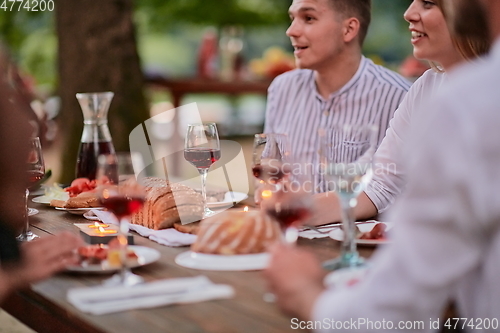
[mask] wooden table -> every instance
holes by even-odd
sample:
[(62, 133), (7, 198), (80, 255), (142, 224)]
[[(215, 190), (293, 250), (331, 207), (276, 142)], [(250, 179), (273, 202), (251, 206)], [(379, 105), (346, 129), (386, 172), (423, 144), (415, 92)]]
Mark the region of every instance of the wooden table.
[[(159, 250), (162, 256), (158, 262), (133, 270), (149, 281), (170, 278), (205, 275), (213, 282), (232, 285), (236, 292), (235, 298), (224, 300), (216, 300), (184, 305), (173, 305), (150, 309), (141, 309), (98, 316), (82, 313), (67, 302), (66, 297), (67, 290), (74, 287), (91, 286), (99, 284), (110, 276), (67, 274), (60, 274), (13, 295), (3, 304), (3, 309), (39, 333), (48, 332), (52, 333), (67, 332), (115, 332), (119, 333), (134, 332), (212, 332), (216, 333), (231, 332), (265, 333), (298, 331), (290, 328), (290, 319), (281, 313), (274, 304), (263, 302), (263, 295), (266, 291), (266, 283), (259, 271), (242, 272), (232, 271), (203, 271), (181, 267), (174, 263), (174, 258), (180, 253), (186, 251), (187, 247), (177, 248), (163, 246), (135, 234), (134, 239), (136, 245), (147, 246)], [(41, 212), (31, 218), (32, 230), (40, 236), (45, 236), (65, 230), (77, 233), (78, 229), (72, 224), (85, 222), (84, 218), (37, 204), (31, 204)], [(322, 261), (339, 255), (339, 243), (327, 238), (313, 240), (299, 239), (299, 246), (311, 249)], [(373, 250), (369, 248), (360, 248), (360, 254), (368, 258)]]

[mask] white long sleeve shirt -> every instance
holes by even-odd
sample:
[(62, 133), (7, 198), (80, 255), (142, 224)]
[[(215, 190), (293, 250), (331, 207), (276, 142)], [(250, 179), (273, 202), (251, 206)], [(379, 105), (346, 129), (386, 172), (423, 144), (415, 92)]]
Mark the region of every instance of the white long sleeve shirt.
[[(479, 63), (466, 65), (449, 74), (449, 83), (441, 91), (438, 97), (419, 110), (423, 116), (411, 125), (416, 129), (408, 140), (407, 168), (408, 182), (405, 192), (392, 211), (391, 220), (397, 222), (391, 235), (392, 242), (376, 254), (372, 262), (373, 268), (365, 280), (349, 288), (325, 291), (316, 302), (313, 314), (315, 320), (357, 321), (360, 317), (374, 321), (391, 321), (395, 331), (401, 322), (423, 322), (424, 327), (410, 331), (431, 332), (435, 330), (429, 323), (441, 315), (444, 306), (451, 298), (457, 302), (459, 317), (500, 321), (500, 196), (498, 192), (500, 186), (500, 38), (496, 43), (490, 57)], [(366, 326), (341, 331), (357, 332), (382, 331)], [(317, 326), (317, 330), (323, 332), (329, 331), (324, 324), (322, 329)], [(476, 326), (471, 332), (487, 331)]]
[[(390, 120), (409, 88), (411, 84), (400, 75), (386, 68), (375, 64), (369, 59), (362, 57), (358, 69), (352, 78), (341, 88), (325, 99), (318, 93), (314, 76), (314, 71), (307, 69), (297, 69), (278, 76), (269, 87), (266, 111), (266, 116), (264, 132), (287, 134), (293, 156), (302, 162), (312, 165), (318, 165), (318, 151), (320, 147), (320, 138), (317, 132), (321, 129), (327, 129), (339, 124), (377, 125), (379, 131), (377, 141), (377, 146), (383, 139)], [(315, 189), (319, 192), (325, 192), (327, 188), (321, 177), (317, 177)]]
[(394, 201), (401, 193), (404, 188), (405, 182), (405, 166), (402, 158), (404, 153), (404, 144), (410, 131), (414, 111), (431, 98), (446, 80), (447, 75), (430, 69), (423, 74), (411, 87), (398, 108), (390, 122), (385, 136), (374, 157), (374, 175), (372, 180), (365, 191), (367, 195), (376, 207), (379, 213), (384, 212)]

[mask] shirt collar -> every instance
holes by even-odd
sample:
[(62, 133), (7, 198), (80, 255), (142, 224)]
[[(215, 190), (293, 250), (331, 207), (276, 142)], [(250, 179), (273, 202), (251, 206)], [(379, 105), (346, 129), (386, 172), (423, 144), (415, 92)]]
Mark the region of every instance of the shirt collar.
[[(338, 90), (334, 92), (329, 95), (328, 100), (329, 101), (338, 96), (351, 89), (359, 80), (364, 73), (368, 65), (372, 61), (363, 56), (362, 55), (359, 66), (356, 72), (346, 84)], [(316, 94), (316, 97), (323, 101), (324, 99), (317, 90), (316, 85), (314, 78), (314, 73), (315, 72), (311, 71), (312, 85)]]

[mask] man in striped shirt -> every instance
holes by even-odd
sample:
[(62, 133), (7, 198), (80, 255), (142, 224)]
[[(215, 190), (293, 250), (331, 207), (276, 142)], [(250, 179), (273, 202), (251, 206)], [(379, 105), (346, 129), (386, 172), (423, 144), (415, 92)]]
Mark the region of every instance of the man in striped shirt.
[[(278, 76), (269, 87), (264, 133), (284, 133), (288, 135), (292, 154), (298, 157), (302, 163), (309, 163), (314, 166), (318, 161), (319, 138), (317, 130), (330, 128), (335, 125), (346, 124), (365, 125), (372, 124), (377, 125), (379, 129), (377, 145), (382, 141), (391, 118), (409, 88), (410, 83), (401, 76), (381, 66), (376, 65), (361, 54), (362, 45), (368, 29), (371, 13), (371, 0), (294, 0), (289, 10), (291, 24), (286, 33), (289, 37), (293, 46), (297, 69)], [(316, 184), (317, 191), (325, 191)]]

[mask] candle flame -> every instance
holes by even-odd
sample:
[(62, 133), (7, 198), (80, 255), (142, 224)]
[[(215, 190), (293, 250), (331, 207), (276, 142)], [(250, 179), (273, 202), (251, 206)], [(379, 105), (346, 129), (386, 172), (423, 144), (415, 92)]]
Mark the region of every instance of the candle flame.
[(271, 197), (272, 197), (272, 191), (268, 190), (264, 190), (263, 192), (262, 190), (261, 196), (262, 194), (262, 198), (267, 199)]
[(103, 227), (99, 226), (98, 228), (99, 232), (105, 232), (105, 229)]
[(242, 211), (247, 212), (248, 212), (248, 206), (245, 206), (244, 210)]
[(99, 228), (100, 226), (101, 225), (97, 222), (94, 223), (94, 224), (96, 228)]

